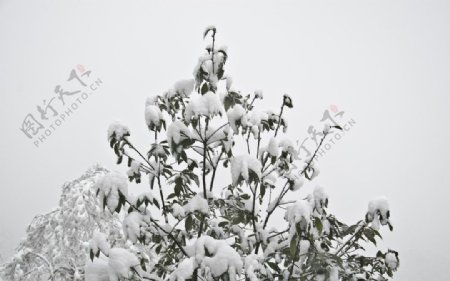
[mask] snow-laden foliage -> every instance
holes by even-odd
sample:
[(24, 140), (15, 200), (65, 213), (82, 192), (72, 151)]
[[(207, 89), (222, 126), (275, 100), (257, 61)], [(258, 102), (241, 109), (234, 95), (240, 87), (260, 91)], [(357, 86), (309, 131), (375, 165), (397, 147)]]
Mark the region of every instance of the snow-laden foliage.
[(305, 161), (300, 160), (296, 146), (284, 136), (289, 124), (282, 113), (294, 106), (294, 100), (288, 95), (281, 96), (279, 110), (263, 110), (255, 107), (264, 94), (259, 90), (249, 94), (237, 91), (224, 68), (228, 59), (227, 48), (216, 46), (216, 28), (210, 25), (203, 35), (212, 41), (194, 69), (194, 79), (182, 80), (165, 92), (146, 100), (145, 123), (149, 130), (149, 147), (142, 151), (132, 144), (131, 131), (125, 126), (115, 123), (108, 129), (108, 140), (118, 159), (117, 163), (127, 162), (129, 169), (126, 174), (129, 181), (149, 183), (149, 192), (136, 196), (129, 195), (125, 177), (115, 173), (104, 176), (97, 185), (101, 206), (106, 213), (120, 213), (123, 218), (123, 236), (130, 242), (156, 252), (151, 261), (138, 254), (111, 244), (100, 232), (93, 235), (90, 245), (91, 262), (86, 265), (86, 280), (169, 280), (173, 281), (196, 280), (387, 280), (400, 264), (397, 252), (385, 249), (366, 251), (368, 244), (377, 245), (381, 238), (380, 227), (387, 225), (391, 229), (389, 205), (385, 199), (370, 200), (365, 218), (349, 226), (328, 212), (329, 199), (323, 187), (316, 186), (310, 194), (302, 194), (302, 189), (320, 174), (315, 156), (327, 135), (334, 130), (341, 130), (339, 126), (325, 125), (323, 136), (313, 156)]
[[(116, 245), (133, 251), (137, 253), (139, 249), (124, 240), (121, 229), (122, 222), (117, 214), (102, 212), (101, 205), (96, 195), (94, 187), (100, 178), (108, 174), (107, 170), (96, 165), (77, 179), (67, 183), (63, 186), (58, 208), (47, 214), (36, 216), (28, 227), (26, 236), (18, 247), (15, 255), (2, 268), (1, 273), (5, 280), (12, 281), (68, 280), (83, 280), (84, 272), (86, 263), (89, 259), (89, 249), (94, 249), (94, 254), (99, 255), (100, 251), (108, 253), (111, 241)], [(95, 236), (96, 244), (88, 242)], [(89, 279), (93, 281), (102, 279)]]

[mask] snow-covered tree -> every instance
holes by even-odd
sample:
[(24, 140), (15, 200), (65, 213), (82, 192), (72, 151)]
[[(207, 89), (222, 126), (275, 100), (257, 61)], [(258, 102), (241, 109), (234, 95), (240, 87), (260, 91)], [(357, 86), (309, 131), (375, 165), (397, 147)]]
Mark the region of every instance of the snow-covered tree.
[(89, 241), (95, 233), (101, 232), (107, 234), (108, 239), (121, 246), (130, 249), (135, 249), (126, 244), (121, 230), (122, 222), (117, 214), (102, 212), (93, 187), (98, 179), (109, 172), (98, 165), (89, 170), (77, 179), (63, 185), (58, 208), (46, 214), (36, 216), (26, 230), (26, 236), (20, 244), (15, 255), (2, 267), (0, 271), (6, 280), (15, 281), (68, 280), (82, 280), (84, 273), (85, 264), (88, 259), (89, 247)]
[[(169, 280), (173, 281), (194, 280), (387, 280), (399, 266), (398, 253), (392, 250), (377, 250), (378, 243), (381, 239), (380, 228), (386, 226), (391, 230), (389, 205), (385, 198), (380, 198), (370, 201), (367, 212), (361, 220), (352, 225), (345, 224), (327, 210), (329, 199), (323, 188), (317, 185), (310, 194), (302, 194), (301, 187), (317, 177), (319, 170), (314, 157), (329, 133), (342, 128), (335, 125), (326, 125), (323, 130), (323, 136), (314, 154), (305, 161), (301, 161), (294, 143), (286, 138), (287, 121), (282, 113), (293, 107), (294, 101), (287, 95), (281, 96), (279, 111), (259, 110), (256, 105), (263, 97), (262, 92), (243, 93), (234, 88), (231, 77), (224, 71), (228, 58), (227, 49), (216, 45), (216, 28), (211, 26), (204, 31), (204, 38), (212, 39), (194, 70), (194, 79), (180, 81), (163, 94), (149, 98), (145, 107), (145, 120), (149, 130), (150, 146), (142, 151), (133, 144), (130, 130), (124, 125), (113, 123), (108, 130), (108, 140), (117, 157), (117, 164), (125, 163), (130, 168), (125, 176), (117, 172), (106, 175), (97, 183), (97, 192), (104, 211), (123, 215), (123, 234), (128, 241), (154, 251), (156, 256), (149, 260), (127, 250), (110, 244), (104, 235), (97, 233), (91, 240), (90, 254), (92, 261), (86, 266), (86, 280)], [(128, 193), (128, 181), (140, 183), (148, 177), (149, 191), (136, 197)]]

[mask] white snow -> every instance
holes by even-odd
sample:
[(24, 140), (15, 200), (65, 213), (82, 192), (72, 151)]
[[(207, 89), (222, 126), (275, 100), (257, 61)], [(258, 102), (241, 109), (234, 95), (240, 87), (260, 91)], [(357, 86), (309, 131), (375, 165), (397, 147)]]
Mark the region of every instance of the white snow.
[(231, 167), (232, 183), (235, 185), (239, 184), (241, 178), (246, 181), (250, 180), (249, 179), (249, 171), (251, 171), (257, 175), (258, 179), (262, 178), (261, 177), (261, 163), (254, 157), (245, 153), (244, 155), (234, 157), (231, 161)]
[(173, 203), (175, 204), (172, 204), (172, 214), (175, 218), (180, 219), (184, 217), (185, 215), (185, 211), (183, 207), (177, 203)]
[(311, 213), (311, 206), (308, 201), (302, 200), (298, 200), (298, 201), (291, 205), (286, 208), (284, 219), (289, 223), (290, 227), (290, 233), (291, 235), (296, 232), (295, 225), (300, 222), (300, 227), (305, 230), (310, 223), (311, 217), (310, 219)]
[(200, 194), (197, 194), (189, 200), (187, 204), (183, 206), (185, 212), (187, 213), (191, 213), (195, 211), (197, 211), (204, 214), (208, 214), (209, 210), (208, 201), (201, 196)]
[(382, 197), (369, 201), (366, 217), (368, 221), (372, 223), (372, 227), (377, 230), (379, 229), (380, 223), (382, 224), (380, 225), (386, 225), (389, 221), (389, 204), (386, 198)]
[(140, 162), (136, 160), (132, 160), (130, 167), (127, 172), (127, 174), (129, 177), (134, 175), (135, 174), (139, 174), (140, 172), (141, 162)]
[(182, 261), (172, 273), (170, 277), (170, 281), (184, 281), (191, 278), (194, 270), (195, 257), (190, 257), (192, 258), (187, 258)]
[[(224, 240), (218, 240), (206, 235), (197, 239), (190, 245), (185, 248), (188, 253), (191, 257), (195, 257), (197, 263), (209, 268), (213, 277), (218, 277), (226, 272), (229, 272), (230, 281), (235, 281), (236, 279), (237, 272), (241, 271), (243, 267), (243, 263), (239, 254)], [(206, 256), (206, 250), (211, 256)]]
[(296, 159), (297, 153), (294, 143), (291, 140), (287, 139), (282, 139), (279, 143), (279, 145), (282, 150), (282, 151), (286, 151), (295, 156), (294, 159)]
[(188, 137), (190, 137), (190, 131), (186, 125), (182, 122), (178, 120), (169, 125), (167, 132), (167, 137), (169, 144), (173, 142), (173, 143), (177, 144)]
[(98, 231), (94, 231), (92, 239), (89, 242), (89, 246), (90, 250), (92, 250), (95, 255), (100, 251), (106, 256), (110, 255), (109, 254), (110, 249), (110, 245), (107, 239), (107, 235)]
[(265, 272), (264, 261), (263, 259), (255, 254), (251, 254), (246, 257), (244, 261), (245, 261), (244, 265), (246, 276), (247, 277), (249, 281), (257, 281), (261, 280), (258, 277), (257, 272)]
[(263, 99), (263, 94), (262, 90), (257, 90), (253, 93), (255, 94), (255, 98), (259, 99)]
[(118, 172), (111, 172), (98, 180), (96, 187), (99, 192), (99, 199), (101, 203), (106, 198), (107, 207), (112, 213), (116, 209), (119, 203), (119, 192), (127, 198), (128, 192), (128, 181), (125, 176)]
[(387, 252), (385, 256), (385, 260), (386, 266), (392, 270), (396, 270), (398, 266), (398, 260), (396, 255), (392, 252)]
[(270, 156), (275, 157), (280, 153), (279, 145), (278, 141), (274, 138), (272, 137), (269, 142), (267, 149), (267, 153), (268, 152)]
[(293, 170), (284, 175), (289, 181), (291, 185), (290, 184), (290, 188), (292, 191), (296, 191), (298, 190), (304, 185), (304, 181), (303, 177), (299, 176), (297, 172), (298, 172), (297, 170)]
[(164, 121), (164, 118), (162, 113), (158, 106), (154, 105), (148, 105), (145, 110), (145, 119), (148, 127), (153, 129), (154, 127), (158, 128), (161, 126), (161, 122)]
[(85, 281), (110, 281), (109, 277), (108, 268), (109, 270), (108, 263), (106, 260), (100, 258), (96, 258), (92, 263), (89, 259), (87, 262), (85, 266)]
[(166, 134), (168, 143), (172, 151), (175, 155), (181, 153), (183, 146), (179, 145), (179, 143), (191, 137), (191, 133), (187, 126), (182, 122), (178, 120), (169, 125)]
[(117, 139), (118, 140), (122, 139), (122, 138), (130, 135), (130, 131), (129, 131), (128, 127), (125, 126), (117, 122), (112, 122), (114, 123), (111, 123), (108, 129), (107, 134), (108, 140), (110, 140), (113, 138)]
[(327, 204), (328, 200), (328, 196), (325, 192), (323, 187), (321, 186), (315, 186), (314, 190), (313, 191), (313, 199), (312, 204), (313, 202), (313, 207), (320, 213), (322, 212), (323, 206), (324, 208)]
[(296, 178), (295, 178), (292, 186), (292, 190), (295, 191), (299, 190), (304, 184), (304, 182), (303, 178), (298, 177)]
[(247, 117), (245, 109), (239, 104), (235, 104), (232, 108), (227, 111), (227, 115), (229, 123), (234, 133), (237, 134), (239, 131), (238, 126), (239, 124), (245, 127), (248, 125), (248, 117)]
[(195, 83), (194, 79), (187, 79), (185, 80), (181, 80), (177, 81), (174, 85), (174, 91), (178, 94), (183, 97), (189, 97), (191, 94), (194, 88), (194, 83)]
[(122, 248), (111, 248), (109, 255), (109, 261), (108, 263), (109, 267), (108, 274), (109, 272), (110, 281), (118, 281), (124, 278), (129, 278), (130, 274), (130, 270), (131, 268), (139, 265), (139, 261), (135, 255), (127, 250)]
[(307, 257), (308, 252), (310, 247), (310, 243), (309, 240), (301, 240), (299, 244), (299, 255), (300, 261), (299, 259), (299, 264), (302, 264), (305, 260)]
[(133, 243), (136, 243), (138, 238), (141, 236), (141, 227), (145, 227), (147, 225), (144, 219), (143, 215), (138, 212), (132, 212), (128, 214), (127, 214), (123, 222), (123, 231), (125, 238), (129, 240)]
[(186, 107), (185, 112), (185, 119), (188, 123), (193, 117), (197, 118), (200, 116), (206, 116), (212, 118), (217, 115), (222, 115), (224, 111), (222, 104), (219, 99), (219, 95), (214, 93), (210, 91), (203, 95), (197, 95), (190, 98), (189, 102)]
[(262, 131), (263, 129), (262, 120), (266, 120), (269, 118), (268, 117), (267, 113), (254, 109), (249, 114), (249, 118), (248, 123), (249, 121), (249, 126), (251, 126), (251, 130), (253, 135), (255, 139), (258, 137), (258, 133)]

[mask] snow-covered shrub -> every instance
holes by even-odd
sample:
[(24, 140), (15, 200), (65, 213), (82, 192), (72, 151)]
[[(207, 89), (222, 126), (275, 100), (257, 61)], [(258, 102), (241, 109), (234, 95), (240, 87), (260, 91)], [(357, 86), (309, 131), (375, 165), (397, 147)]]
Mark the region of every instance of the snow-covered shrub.
[(236, 90), (224, 68), (228, 59), (227, 48), (216, 46), (216, 28), (211, 26), (206, 29), (204, 36), (212, 39), (194, 70), (194, 79), (183, 80), (161, 95), (149, 98), (146, 103), (145, 118), (152, 144), (145, 152), (132, 145), (130, 129), (115, 122), (108, 130), (108, 139), (121, 165), (125, 158), (130, 168), (127, 173), (129, 180), (138, 183), (147, 175), (150, 191), (137, 197), (128, 194), (124, 175), (112, 174), (99, 181), (98, 192), (104, 212), (117, 212), (123, 216), (123, 235), (131, 243), (155, 251), (152, 261), (134, 252), (108, 245), (104, 237), (96, 232), (90, 246), (92, 262), (86, 268), (86, 277), (97, 273), (99, 280), (123, 280), (208, 280), (386, 280), (399, 266), (398, 254), (391, 250), (371, 255), (365, 249), (367, 242), (376, 245), (380, 239), (379, 226), (387, 225), (391, 228), (389, 207), (385, 199), (370, 201), (365, 219), (348, 226), (328, 212), (329, 198), (322, 187), (315, 187), (311, 194), (301, 195), (302, 187), (318, 176), (319, 170), (314, 160), (323, 141), (332, 130), (341, 130), (339, 126), (325, 125), (322, 139), (313, 156), (305, 162), (300, 161), (295, 146), (284, 135), (288, 127), (282, 112), (294, 107), (294, 100), (288, 95), (281, 96), (279, 110), (258, 110), (255, 104), (264, 97), (260, 90), (247, 94)]
[[(99, 166), (94, 166), (77, 179), (63, 185), (58, 207), (46, 214), (36, 216), (27, 228), (26, 235), (17, 248), (16, 254), (6, 263), (0, 267), (0, 273), (5, 281), (33, 281), (50, 280), (54, 281), (79, 280), (90, 280), (100, 281), (109, 280), (109, 274), (102, 275), (102, 266), (107, 271), (107, 265), (102, 258), (103, 253), (109, 254), (110, 243), (114, 243), (115, 247), (138, 248), (142, 245), (137, 244), (136, 247), (125, 242), (121, 229), (122, 222), (118, 215), (102, 211), (102, 205), (95, 191), (95, 187), (99, 182), (109, 171)], [(91, 255), (101, 257), (93, 264), (89, 261), (90, 249), (92, 249)], [(89, 271), (85, 274), (85, 268)]]

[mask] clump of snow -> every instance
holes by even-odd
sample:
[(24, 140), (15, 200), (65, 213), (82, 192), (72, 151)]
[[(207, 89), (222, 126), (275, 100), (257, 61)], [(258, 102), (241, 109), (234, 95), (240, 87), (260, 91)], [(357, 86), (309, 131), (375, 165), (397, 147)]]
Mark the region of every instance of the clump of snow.
[(98, 180), (96, 187), (99, 197), (100, 202), (104, 202), (106, 198), (106, 204), (108, 208), (111, 212), (115, 211), (119, 204), (120, 197), (122, 194), (126, 199), (128, 192), (128, 182), (125, 176), (118, 172), (112, 172), (107, 174)]
[(231, 161), (231, 165), (232, 183), (235, 185), (239, 184), (241, 180), (250, 181), (250, 173), (253, 173), (259, 180), (261, 177), (261, 164), (257, 159), (250, 155), (245, 154), (240, 156), (234, 157)]
[(176, 269), (173, 271), (170, 277), (170, 281), (184, 281), (191, 278), (194, 270), (195, 257), (190, 257), (192, 258), (187, 258), (180, 262)]
[(327, 207), (328, 203), (328, 196), (325, 192), (323, 187), (321, 186), (315, 186), (314, 190), (313, 191), (312, 201), (314, 209), (320, 213), (321, 213), (324, 207)]
[(290, 233), (292, 234), (296, 232), (295, 225), (300, 222), (300, 228), (303, 230), (307, 229), (307, 228), (311, 221), (311, 206), (307, 201), (303, 200), (298, 200), (298, 201), (291, 205), (287, 207), (286, 212), (284, 218), (289, 224), (290, 226)]
[(258, 99), (263, 99), (263, 94), (262, 90), (257, 90), (253, 93), (255, 94), (255, 98)]
[(372, 223), (372, 227), (375, 229), (379, 229), (380, 223), (382, 224), (380, 225), (385, 225), (389, 223), (389, 219), (390, 215), (389, 205), (387, 199), (383, 197), (372, 200), (373, 201), (369, 201), (368, 208), (366, 215), (366, 220), (368, 223)]
[(122, 280), (130, 277), (130, 269), (139, 265), (139, 261), (136, 256), (132, 253), (125, 249), (119, 248), (113, 248), (110, 250), (108, 263), (109, 267), (109, 271), (108, 269), (110, 281), (117, 281)]
[(127, 174), (130, 178), (131, 177), (135, 175), (140, 174), (140, 169), (141, 165), (142, 165), (140, 161), (134, 160), (132, 160), (131, 163), (130, 167), (127, 172)]
[(237, 104), (227, 111), (227, 115), (230, 126), (236, 135), (239, 131), (239, 126), (241, 125), (244, 127), (248, 126), (248, 118), (245, 109), (239, 104)]
[(164, 122), (164, 118), (162, 113), (158, 106), (154, 105), (148, 105), (145, 110), (145, 118), (147, 125), (150, 130), (158, 130), (160, 129), (163, 122)]
[[(231, 281), (235, 281), (237, 273), (243, 268), (243, 263), (239, 254), (224, 240), (217, 240), (209, 236), (203, 236), (195, 240), (195, 242), (185, 248), (187, 252), (191, 257), (195, 257), (196, 262), (204, 267), (208, 267), (213, 277), (216, 278), (227, 272)], [(207, 252), (210, 256), (206, 256)]]
[(85, 281), (110, 281), (109, 276), (108, 270), (109, 270), (108, 262), (103, 259), (99, 258), (92, 261), (88, 261), (85, 266), (85, 271), (84, 278), (85, 276)]
[(187, 204), (183, 207), (185, 212), (187, 213), (191, 213), (195, 211), (197, 211), (204, 214), (208, 214), (209, 210), (208, 201), (201, 196), (200, 194), (197, 194), (189, 200)]
[(117, 122), (113, 122), (108, 128), (107, 135), (109, 141), (113, 140), (120, 140), (125, 137), (130, 135), (130, 131), (129, 131), (128, 127), (125, 126)]
[(399, 262), (398, 259), (397, 255), (393, 252), (387, 252), (385, 256), (385, 262), (386, 266), (392, 270), (396, 270), (398, 267)]
[(174, 91), (178, 94), (183, 97), (189, 97), (191, 94), (194, 88), (194, 83), (195, 83), (194, 79), (185, 79), (187, 80), (183, 80), (177, 81), (174, 85)]
[(277, 180), (277, 176), (272, 173), (268, 173), (270, 174), (265, 174), (263, 177), (263, 184), (268, 185), (272, 187), (275, 187)]
[(263, 126), (262, 121), (268, 119), (268, 116), (266, 112), (262, 112), (255, 109), (254, 111), (253, 109), (249, 115), (249, 118), (248, 123), (249, 121), (249, 126), (251, 126), (251, 131), (255, 139), (258, 137), (258, 133), (262, 131), (263, 130)]
[(138, 212), (130, 212), (125, 218), (123, 222), (123, 230), (125, 238), (129, 240), (133, 243), (136, 243), (138, 238), (141, 236), (141, 227), (145, 227), (147, 225), (142, 214)]
[(283, 152), (286, 152), (290, 154), (293, 160), (299, 159), (298, 158), (298, 152), (296, 149), (294, 144), (291, 140), (287, 139), (284, 139), (279, 142), (279, 146)]
[(98, 231), (94, 231), (92, 239), (89, 242), (89, 247), (92, 252), (97, 256), (98, 255), (100, 251), (106, 256), (110, 255), (109, 254), (110, 249), (110, 245), (105, 234)]
[(210, 91), (203, 95), (199, 95), (190, 98), (189, 102), (185, 110), (185, 114), (184, 116), (187, 123), (193, 118), (197, 118), (200, 116), (206, 116), (212, 118), (217, 115), (222, 115), (224, 111), (222, 104), (219, 99), (219, 95), (214, 93)]
[(172, 214), (175, 218), (180, 219), (187, 215), (186, 214), (195, 212), (199, 212), (203, 214), (208, 214), (209, 212), (208, 200), (206, 200), (201, 194), (197, 194), (193, 197), (183, 206), (175, 202), (172, 206)]
[(259, 272), (264, 273), (266, 272), (264, 265), (263, 259), (255, 254), (249, 254), (245, 259), (245, 267), (244, 265), (246, 276), (249, 281), (256, 281), (260, 280), (258, 277), (257, 273)]
[(183, 207), (179, 204), (178, 203), (174, 203), (173, 205), (172, 203), (172, 214), (175, 218), (180, 219), (184, 217), (185, 215), (185, 211)]
[(304, 185), (304, 181), (303, 177), (300, 176), (295, 173), (291, 172), (285, 175), (286, 179), (287, 178), (290, 185), (290, 189), (293, 191), (297, 191), (298, 190)]
[(308, 252), (310, 247), (310, 241), (308, 240), (301, 240), (299, 244), (299, 257), (300, 259), (299, 264), (302, 264), (305, 260), (307, 257)]
[(271, 157), (277, 157), (280, 151), (279, 148), (279, 144), (275, 137), (274, 139), (273, 137), (272, 137), (269, 142), (267, 149), (267, 151)]
[(159, 96), (155, 95), (155, 96), (148, 97), (146, 100), (145, 107), (149, 106), (150, 105), (155, 105), (159, 102), (158, 101)]
[(184, 147), (179, 144), (183, 141), (190, 138), (191, 137), (191, 133), (187, 126), (182, 122), (178, 120), (169, 125), (166, 133), (168, 144), (172, 151), (175, 155), (181, 153)]
[[(226, 125), (221, 128), (217, 129), (213, 126), (208, 126), (208, 130), (207, 131), (204, 135), (207, 140), (207, 144), (210, 145), (219, 141), (223, 141), (228, 139), (228, 137), (227, 135), (229, 131), (229, 127), (230, 126)], [(198, 133), (197, 136), (198, 138)]]

